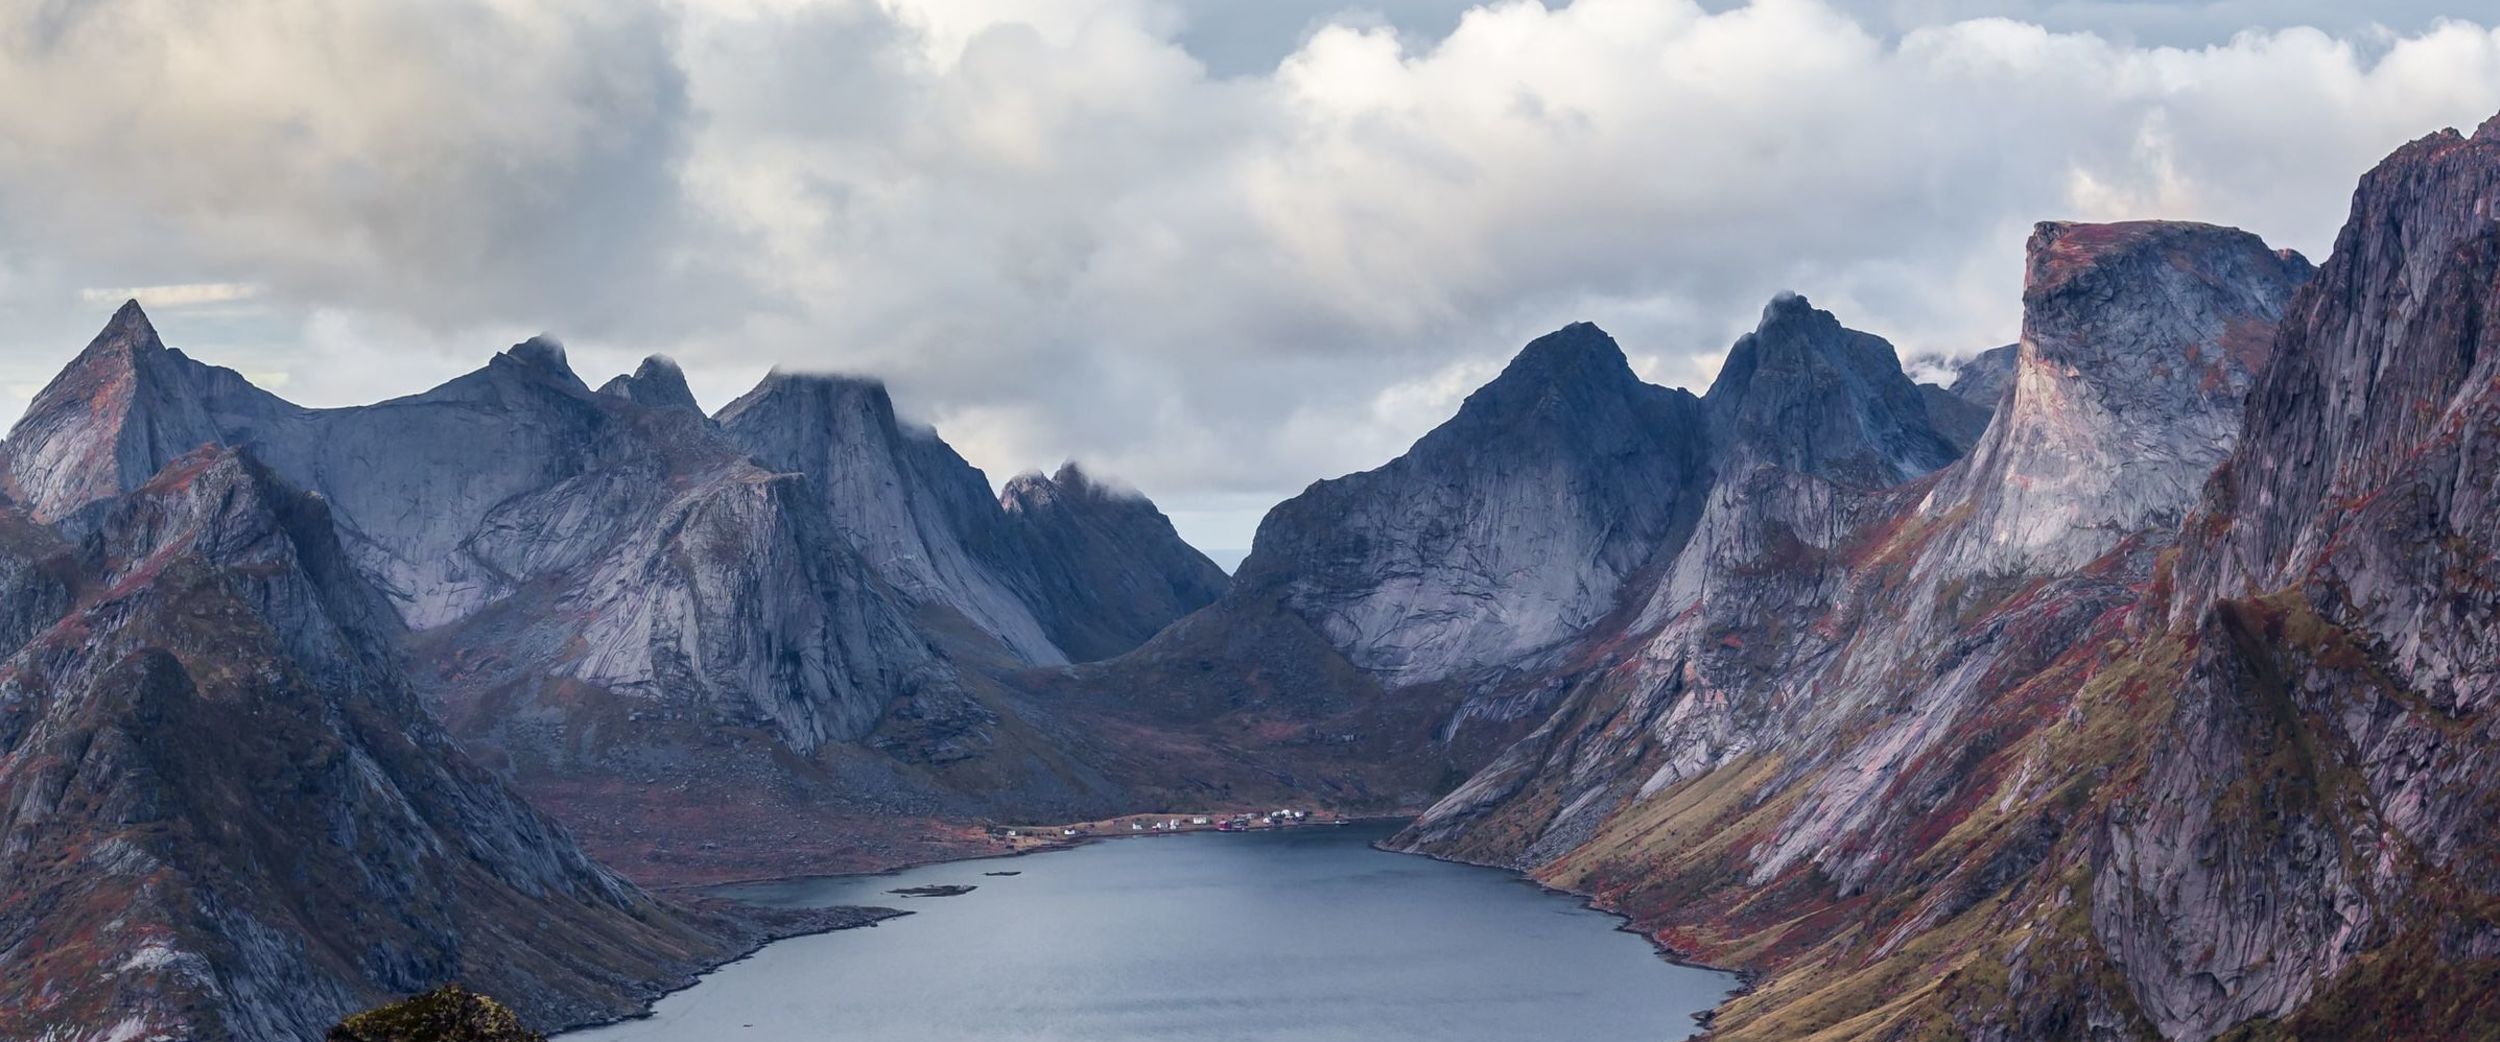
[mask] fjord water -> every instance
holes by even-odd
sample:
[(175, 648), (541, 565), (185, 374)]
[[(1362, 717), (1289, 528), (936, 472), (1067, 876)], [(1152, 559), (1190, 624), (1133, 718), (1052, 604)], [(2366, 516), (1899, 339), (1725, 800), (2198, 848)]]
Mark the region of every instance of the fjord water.
[[(733, 888), (729, 896), (772, 905), (884, 904), (918, 913), (878, 926), (780, 942), (658, 1003), (652, 1018), (567, 1035), (562, 1042), (997, 1042), (1324, 1042), (1588, 1040), (1592, 1042), (1667, 1042), (1696, 1034), (1693, 1014), (1721, 1003), (1736, 985), (1733, 976), (1663, 962), (1641, 938), (1615, 929), (1618, 921), (1507, 873), (1373, 850), (1389, 827), (1349, 826), (1123, 839), (1033, 856), (940, 864), (886, 876), (804, 880)], [(964, 896), (911, 898), (887, 891), (927, 885), (975, 885)]]

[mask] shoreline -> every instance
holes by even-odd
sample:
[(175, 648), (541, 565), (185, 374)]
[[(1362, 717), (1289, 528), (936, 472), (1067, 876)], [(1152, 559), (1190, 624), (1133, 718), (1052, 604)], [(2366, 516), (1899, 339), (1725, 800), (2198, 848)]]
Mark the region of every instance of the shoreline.
[[(874, 929), (883, 923), (917, 914), (914, 910), (869, 906), (842, 905), (813, 910), (824, 914), (822, 922), (803, 925), (785, 932), (769, 929), (735, 955), (692, 971), (683, 983), (638, 990), (640, 1010), (551, 1028), (544, 1032), (550, 1040), (596, 1029), (654, 1017), (658, 1001), (699, 986), (704, 980), (732, 966), (753, 959), (769, 947), (785, 941), (852, 930)], [(757, 912), (785, 911), (752, 904), (738, 902)], [(837, 921), (832, 913), (851, 913), (846, 921)], [(726, 898), (705, 898), (716, 901), (731, 901)]]
[[(928, 857), (870, 871), (763, 875), (708, 882), (645, 887), (649, 892), (671, 894), (706, 894), (728, 888), (833, 879), (873, 879), (933, 866), (1008, 859), (1075, 849), (1096, 841), (1161, 837), (1221, 832), (1211, 826), (1171, 831), (1110, 832), (1069, 837), (1048, 836), (1029, 847), (963, 857)], [(1413, 821), (1419, 812), (1361, 815), (1329, 819), (1323, 823), (1245, 830), (1251, 832), (1286, 831), (1294, 829), (1350, 826)]]
[(1703, 1031), (1695, 1039), (1707, 1039), (1714, 1030), (1716, 1016), (1727, 1004), (1754, 991), (1764, 975), (1758, 971), (1742, 967), (1718, 965), (1702, 961), (1665, 944), (1639, 926), (1631, 916), (1605, 904), (1595, 895), (1552, 885), (1512, 866), (1417, 850), (1397, 848), (1377, 843), (1373, 847), (1384, 852), (1419, 857), (1450, 864), (1501, 871), (1546, 893), (1575, 900), (1583, 908), (1616, 919), (1614, 930), (1639, 937), (1661, 961), (1675, 966), (1724, 974), (1734, 977), (1738, 985), (1724, 1000), (1709, 1009), (1691, 1014)]

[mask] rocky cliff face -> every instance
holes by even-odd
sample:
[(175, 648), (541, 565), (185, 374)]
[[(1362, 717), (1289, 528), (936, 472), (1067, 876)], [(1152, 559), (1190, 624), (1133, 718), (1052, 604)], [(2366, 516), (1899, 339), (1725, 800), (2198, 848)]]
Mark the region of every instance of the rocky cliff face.
[(2450, 131), (2407, 145), (2364, 179), (2330, 262), (2288, 315), (2275, 363), (2251, 395), (2242, 448), (2214, 477), (2163, 607), (2170, 637), (2194, 649), (2143, 766), (2143, 789), (2117, 801), (2104, 833), (2111, 853), (2095, 880), (2093, 925), (2146, 1016), (2166, 1038), (2204, 1039), (2258, 1017), (2276, 1021), (2270, 1031), (2319, 1037), (2466, 1037), (2500, 1025), (2500, 1002), (2487, 993), (2415, 999), (2421, 981), (2500, 970), (2500, 876), (2491, 872), (2500, 686), (2500, 527), (2491, 508), (2500, 485), (2500, 161), (2500, 117), (2469, 138)]
[[(777, 870), (753, 859), (805, 847), (786, 868), (872, 867), (838, 855), (868, 841), (850, 839), (943, 812), (968, 816), (1002, 804), (1055, 816), (1099, 803), (1119, 787), (1070, 763), (1065, 726), (1004, 707), (1005, 691), (979, 671), (1004, 671), (1030, 657), (1059, 663), (1064, 638), (1091, 654), (1120, 651), (1211, 596), (1204, 563), (1141, 498), (1110, 496), (1089, 483), (1024, 496), (1035, 510), (1011, 516), (974, 471), (932, 434), (896, 424), (880, 387), (778, 376), (725, 415), (726, 426), (696, 412), (681, 375), (664, 359), (592, 392), (571, 371), (560, 346), (542, 338), (497, 354), (484, 368), (417, 395), (351, 408), (303, 409), (163, 346), (133, 307), (55, 385), (10, 442), (10, 458), (70, 530), (127, 482), (109, 472), (66, 465), (138, 445), (157, 456), (179, 441), (245, 448), (282, 480), (318, 493), (354, 566), (411, 629), (414, 674), (435, 710), (481, 756), (554, 810), (604, 854), (670, 879), (684, 862), (652, 860), (681, 845), (719, 852), (743, 875)], [(43, 475), (106, 473), (101, 486), (70, 486)], [(801, 839), (759, 827), (806, 822)]]
[(1139, 646), (1173, 621), (1213, 602), (1228, 587), (1229, 579), (1211, 560), (1181, 539), (1169, 520), (1144, 496), (1097, 482), (1071, 461), (1049, 477), (1036, 473), (1016, 477), (1003, 488), (1000, 500), (1033, 573), (1041, 621), (1055, 644), (1076, 661), (1106, 659)]
[[(2365, 181), (2333, 259), (2320, 274), (2233, 231), (2185, 225), (2044, 226), (2035, 238), (2014, 382), (1974, 455), (1933, 477), (1882, 490), (1819, 489), (1785, 466), (1721, 480), (1710, 509), (1757, 504), (1757, 516), (1714, 537), (1708, 517), (1636, 624), (1638, 650), (1583, 669), (1546, 723), (1433, 809), (1404, 839), (1421, 850), (1517, 865), (1630, 912), (1662, 942), (1696, 957), (1768, 971), (1759, 988), (1722, 1011), (1717, 1032), (1728, 1039), (1964, 1037), (1986, 1039), (2472, 1037), (2500, 1024), (2500, 1004), (2469, 982), (2500, 968), (2484, 823), (2500, 803), (2490, 782), (2495, 532), (2482, 505), (2500, 474), (2491, 306), (2500, 300), (2500, 119), (2472, 139), (2445, 133), (2408, 147)], [(1772, 522), (1819, 518), (1825, 539), (1797, 537)]]
[(2140, 222), (2114, 225), (2042, 224), (2029, 244), (2024, 337), (2017, 348), (2013, 383), (1987, 436), (1973, 449), (1972, 464), (1941, 481), (1922, 508), (1930, 518), (1968, 512), (1977, 533), (1960, 546), (1957, 566), (1973, 574), (2053, 573), (2077, 569), (2132, 533), (2174, 529), (2213, 468), (2231, 448), (2249, 383), (2271, 354), (2274, 322), (2311, 269), (2298, 255), (2274, 251), (2243, 231), (2180, 223)]
[(1520, 663), (1577, 635), (1614, 609), (1623, 582), (1689, 533), (1707, 470), (1710, 421), (1694, 396), (1642, 383), (1611, 338), (1593, 326), (1580, 323), (1539, 339), (1404, 456), (1376, 470), (1319, 483), (1270, 512), (1234, 582), (1248, 596), (1273, 597), (1310, 622), (1352, 661), (1392, 687), (1446, 678), (1455, 673)]
[(1758, 329), (1736, 341), (1705, 399), (1711, 420), (1712, 444), (1723, 470), (1734, 471), (1763, 465), (1856, 487), (1887, 487), (1931, 472), (1957, 459), (1960, 450), (1931, 426), (1927, 403), (1903, 371), (1893, 348), (1881, 338), (1844, 328), (1835, 317), (1795, 294), (1784, 294), (1767, 305)]
[(677, 363), (666, 356), (654, 355), (644, 360), (633, 373), (616, 376), (599, 388), (600, 393), (623, 398), (650, 407), (675, 407), (701, 414), (701, 409)]
[(0, 473), (12, 498), (24, 505), (33, 521), (48, 524), (70, 516), (82, 508), (134, 489), (173, 459), (193, 449), (219, 440), (217, 430), (187, 386), (186, 361), (165, 348), (136, 301), (125, 302), (106, 326), (77, 358), (34, 398), (0, 451)]
[(633, 1012), (653, 994), (802, 921), (771, 923), (655, 900), (587, 860), (565, 834), (468, 761), (427, 718), (392, 658), (399, 622), (386, 601), (357, 575), (321, 499), (287, 490), (247, 456), (214, 446), (180, 457), (128, 494), (101, 501), (91, 530), (76, 544), (14, 517), (4, 521), (8, 620), (51, 617), (39, 631), (12, 627), (0, 673), (0, 867), (0, 1034), (32, 1038), (313, 1039), (342, 1013), (456, 978), (494, 988), (535, 1023), (558, 1026)]
[(1161, 513), (1141, 496), (1110, 491), (1071, 465), (1054, 477), (1021, 476), (994, 498), (985, 476), (930, 431), (900, 422), (883, 384), (855, 378), (776, 374), (720, 413), (722, 427), (741, 447), (768, 466), (807, 475), (837, 527), (888, 582), (919, 602), (953, 611), (1004, 645), (1024, 665), (1054, 665), (1109, 657), (1133, 648), (1176, 619), (1210, 602), (1227, 585), (1223, 573), (1181, 540)]
[[(614, 395), (590, 393), (551, 340), (529, 340), (495, 356), (485, 368), (420, 394), (362, 407), (307, 411), (260, 391), (229, 371), (202, 366), (154, 344), (152, 336), (135, 363), (169, 372), (165, 408), (204, 417), (216, 440), (247, 448), (286, 481), (320, 492), (358, 569), (384, 591), (407, 624), (435, 635), (429, 646), (474, 655), (491, 646), (502, 671), (461, 670), (436, 688), (454, 718), (501, 738), (560, 724), (579, 700), (560, 688), (583, 683), (659, 715), (766, 724), (793, 750), (862, 737), (888, 704), (944, 672), (909, 611), (832, 532), (813, 496), (789, 488), (720, 437), (695, 410), (673, 366), (650, 361)], [(479, 717), (489, 676), (504, 720)], [(126, 426), (156, 423), (132, 412)]]
[(1030, 664), (1064, 664), (1068, 656), (1051, 639), (1026, 591), (1034, 582), (985, 477), (929, 431), (901, 424), (883, 385), (866, 379), (775, 374), (719, 414), (724, 432), (768, 467), (806, 475), (838, 529), (889, 582), (915, 600), (951, 609), (1001, 642), (1017, 659)]

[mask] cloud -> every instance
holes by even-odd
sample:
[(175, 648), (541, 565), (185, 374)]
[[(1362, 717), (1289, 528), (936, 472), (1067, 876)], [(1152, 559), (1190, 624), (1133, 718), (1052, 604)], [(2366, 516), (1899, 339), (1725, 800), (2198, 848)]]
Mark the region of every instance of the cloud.
[(336, 4), (114, 0), (67, 7), (16, 1), (0, 28), (0, 312), (23, 337), (0, 356), (0, 384), (36, 383), (102, 319), (72, 288), (137, 282), (257, 284), (268, 315), (166, 332), (198, 354), (290, 376), (289, 394), (325, 404), (403, 393), (539, 329), (564, 334), (584, 374), (665, 350), (717, 406), (773, 365), (884, 373), (902, 402), (998, 477), (1073, 457), (1145, 488), (1210, 545), (1245, 541), (1259, 504), (1399, 452), (1526, 339), (1577, 318), (1607, 326), (1650, 379), (1699, 387), (1772, 292), (1797, 290), (1912, 353), (1964, 353), (2008, 341), (2017, 322), (2021, 242), (2036, 219), (2188, 218), (2235, 224), (2323, 255), (2357, 174), (2402, 140), (2500, 110), (2500, 33), (2415, 4), (2369, 24), (2315, 3), (2312, 30), (2243, 3), (2177, 4), (1611, 0), (1277, 4), (1258, 17), (1181, 0), (716, 0), (587, 6), (524, 0)]
[(115, 288), (94, 288), (81, 290), (79, 296), (83, 302), (93, 305), (116, 305), (125, 300), (138, 299), (147, 307), (183, 307), (240, 302), (259, 295), (261, 288), (253, 283), (193, 283), (169, 285)]

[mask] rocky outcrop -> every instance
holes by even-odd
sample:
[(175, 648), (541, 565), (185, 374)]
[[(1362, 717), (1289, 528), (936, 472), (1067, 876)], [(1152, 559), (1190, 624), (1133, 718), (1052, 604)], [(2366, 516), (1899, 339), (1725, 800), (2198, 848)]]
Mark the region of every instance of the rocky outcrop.
[(1139, 646), (1175, 620), (1211, 603), (1225, 591), (1230, 579), (1202, 553), (1187, 544), (1153, 503), (1134, 491), (1104, 485), (1070, 461), (1050, 476), (1034, 473), (1019, 476), (1006, 484), (999, 498), (1020, 544), (1019, 551), (1034, 573), (1040, 620), (1055, 644), (1078, 662), (1109, 658)]
[(1904, 373), (1893, 347), (1879, 337), (1844, 328), (1831, 313), (1817, 309), (1801, 295), (1783, 294), (1769, 303), (1756, 330), (1735, 342), (1704, 401), (1711, 419), (1712, 445), (1723, 470), (1734, 471), (1761, 465), (1851, 486), (1877, 488), (1897, 484), (1941, 468), (1960, 456), (1956, 447), (1930, 425), (1927, 401)]
[(1109, 657), (1127, 651), (1222, 590), (1224, 579), (1141, 495), (1113, 493), (1071, 466), (1054, 479), (1028, 475), (994, 496), (985, 477), (928, 428), (902, 423), (883, 384), (860, 378), (776, 373), (719, 413), (721, 427), (741, 448), (769, 467), (805, 475), (837, 528), (888, 583), (916, 602), (957, 614), (1025, 665), (1054, 665)]
[(10, 618), (58, 609), (55, 619), (0, 662), (0, 894), (0, 1035), (54, 1038), (312, 1039), (345, 1012), (457, 978), (495, 989), (535, 1023), (559, 1026), (618, 1016), (775, 933), (819, 925), (802, 918), (764, 920), (653, 899), (588, 860), (560, 830), (471, 763), (428, 719), (394, 661), (399, 620), (340, 547), (324, 500), (288, 490), (244, 454), (211, 446), (179, 458), (129, 494), (102, 501), (92, 529), (75, 547), (15, 532), (1, 574), (59, 576), (76, 596), (65, 604), (49, 583), (11, 583)]

